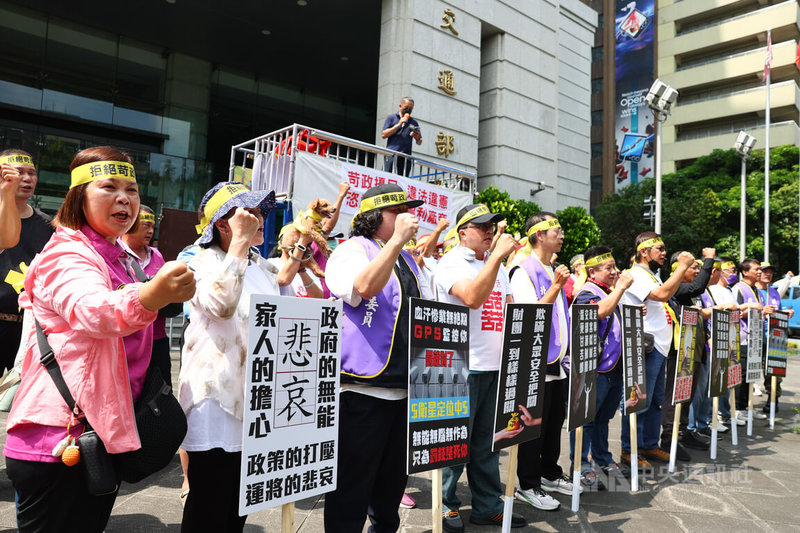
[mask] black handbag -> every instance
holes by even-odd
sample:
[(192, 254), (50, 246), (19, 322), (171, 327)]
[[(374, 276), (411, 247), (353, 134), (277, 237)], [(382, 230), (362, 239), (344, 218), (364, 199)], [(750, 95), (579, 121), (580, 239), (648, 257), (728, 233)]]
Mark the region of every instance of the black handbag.
[[(179, 403), (172, 393), (171, 386), (165, 383), (158, 368), (154, 366), (148, 368), (143, 389), (138, 400), (134, 405), (134, 412), (141, 448), (130, 452), (109, 455), (104, 448), (91, 455), (110, 457), (109, 461), (113, 460), (114, 480), (117, 476), (126, 482), (135, 483), (164, 468), (173, 458), (184, 438), (187, 431), (187, 422), (183, 411)], [(41, 327), (36, 320), (37, 339), (41, 355), (41, 363), (47, 370), (70, 409), (75, 414), (81, 413), (64, 380), (57, 361)], [(93, 479), (98, 473), (107, 474), (108, 467), (84, 464), (88, 485), (108, 486), (107, 480)], [(84, 418), (87, 428), (91, 428), (88, 421)]]
[(185, 415), (178, 401), (172, 393), (172, 387), (165, 383), (158, 366), (151, 366), (147, 372), (142, 392), (134, 407), (135, 419), (142, 448), (137, 450), (114, 455), (114, 461), (121, 479), (127, 482), (136, 483), (167, 466), (179, 448), (187, 432), (187, 423)]

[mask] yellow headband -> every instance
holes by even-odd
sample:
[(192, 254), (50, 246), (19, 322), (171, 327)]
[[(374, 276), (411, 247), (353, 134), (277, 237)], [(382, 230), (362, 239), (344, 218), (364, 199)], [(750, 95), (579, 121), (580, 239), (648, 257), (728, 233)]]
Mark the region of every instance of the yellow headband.
[(547, 231), (551, 229), (558, 228), (562, 228), (557, 218), (552, 218), (539, 222), (530, 228), (525, 236), (529, 237), (533, 235), (538, 231)]
[(412, 238), (411, 240), (406, 243), (403, 247), (404, 250), (412, 250), (416, 249), (417, 245), (417, 244), (416, 240)]
[(647, 248), (653, 247), (663, 243), (662, 237), (654, 237), (639, 244), (636, 248), (637, 252)]
[(760, 266), (762, 270), (768, 268), (773, 268), (770, 262), (762, 262), (761, 261)]
[(143, 222), (151, 222), (155, 224), (155, 214), (144, 211), (140, 211), (138, 219)]
[(721, 267), (721, 262), (717, 261), (716, 260), (713, 264), (713, 268), (716, 269), (720, 269)]
[(381, 209), (406, 203), (408, 200), (404, 191), (388, 193), (368, 198), (362, 198), (360, 205), (360, 213), (364, 213), (376, 209)]
[(613, 259), (612, 253), (605, 253), (600, 255), (593, 257), (587, 261), (584, 266), (587, 268), (594, 267), (609, 260)]
[(70, 189), (83, 184), (99, 179), (106, 179), (110, 178), (123, 179), (134, 182), (136, 182), (136, 174), (133, 165), (126, 162), (114, 161), (100, 161), (85, 164), (75, 168), (71, 173), (71, 180)]
[(197, 233), (201, 235), (209, 224), (211, 219), (216, 212), (220, 208), (231, 199), (241, 194), (249, 192), (249, 190), (245, 185), (239, 184), (226, 185), (219, 189), (209, 200), (203, 208), (203, 215), (200, 222), (196, 227)]
[[(680, 262), (676, 261), (671, 264), (671, 272), (674, 272), (677, 268)], [(702, 267), (703, 262), (699, 260), (695, 260), (699, 267), (700, 266)]]
[(727, 261), (723, 263), (722, 262), (721, 268), (722, 270), (726, 270), (734, 268), (736, 268), (736, 264), (731, 261)]
[(455, 226), (458, 230), (462, 225), (473, 219), (486, 214), (491, 214), (489, 208), (481, 204), (471, 209), (464, 214)]
[(34, 166), (34, 164), (31, 157), (27, 155), (21, 154), (13, 154), (9, 155), (0, 157), (0, 164), (25, 165)]

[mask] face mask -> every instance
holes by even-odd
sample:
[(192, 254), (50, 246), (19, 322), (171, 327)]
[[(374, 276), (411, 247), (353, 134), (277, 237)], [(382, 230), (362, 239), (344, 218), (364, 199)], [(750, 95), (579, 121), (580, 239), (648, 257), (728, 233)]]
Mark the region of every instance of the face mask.
[(737, 283), (738, 281), (738, 277), (736, 273), (732, 273), (727, 276), (726, 280), (729, 285), (733, 285)]
[(651, 260), (648, 262), (648, 266), (653, 273), (657, 272), (661, 268), (661, 264), (654, 260)]

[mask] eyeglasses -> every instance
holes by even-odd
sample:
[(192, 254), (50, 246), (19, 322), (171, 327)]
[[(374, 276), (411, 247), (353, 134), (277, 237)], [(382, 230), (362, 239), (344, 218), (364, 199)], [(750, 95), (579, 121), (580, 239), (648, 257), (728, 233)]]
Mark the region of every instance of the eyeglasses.
[(400, 206), (389, 207), (384, 210), (390, 213), (397, 214), (408, 213), (409, 209), (407, 205), (398, 205)]
[(494, 231), (496, 225), (491, 222), (488, 222), (480, 224), (469, 224), (464, 226), (464, 229), (474, 228), (478, 230), (483, 232)]

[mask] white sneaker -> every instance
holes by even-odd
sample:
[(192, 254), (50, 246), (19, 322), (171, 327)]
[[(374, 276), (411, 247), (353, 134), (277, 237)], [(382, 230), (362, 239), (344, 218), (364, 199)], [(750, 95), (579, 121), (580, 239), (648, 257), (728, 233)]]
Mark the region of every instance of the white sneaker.
[(747, 415), (745, 411), (737, 411), (736, 420), (737, 425), (742, 426), (746, 425), (747, 421)]
[[(573, 491), (573, 484), (570, 480), (567, 475), (563, 474), (560, 477), (554, 480), (548, 480), (542, 476), (541, 481), (541, 486), (545, 491), (552, 492), (558, 492), (567, 495), (572, 495)], [(579, 487), (579, 494), (583, 494), (583, 487)]]
[(768, 418), (768, 415), (764, 413), (760, 410), (754, 410), (753, 413), (753, 418), (759, 420), (764, 420)]
[(760, 385), (759, 384), (755, 384), (753, 393), (755, 397), (756, 396), (762, 396), (763, 394), (763, 392)]
[(516, 499), (525, 502), (534, 507), (541, 510), (556, 510), (560, 506), (560, 502), (539, 488), (526, 489), (522, 489), (518, 486), (515, 491), (515, 495)]

